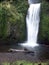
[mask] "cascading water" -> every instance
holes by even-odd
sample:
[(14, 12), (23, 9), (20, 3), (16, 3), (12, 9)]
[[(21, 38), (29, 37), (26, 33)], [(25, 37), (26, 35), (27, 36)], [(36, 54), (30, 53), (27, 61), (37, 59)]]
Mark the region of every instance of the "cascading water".
[(38, 46), (37, 41), (38, 32), (40, 19), (40, 7), (41, 3), (37, 3), (35, 4), (30, 4), (26, 18), (27, 30), (27, 41), (25, 43), (19, 44), (23, 47), (31, 47)]

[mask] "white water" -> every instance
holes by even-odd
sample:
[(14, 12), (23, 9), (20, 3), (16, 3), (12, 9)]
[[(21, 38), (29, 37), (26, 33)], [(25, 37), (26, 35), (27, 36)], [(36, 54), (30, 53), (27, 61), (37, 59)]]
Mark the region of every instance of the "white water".
[(26, 47), (33, 47), (38, 46), (37, 42), (38, 32), (40, 19), (40, 7), (41, 3), (36, 3), (38, 4), (30, 4), (28, 11), (28, 13), (26, 17), (27, 30), (27, 41), (26, 42), (21, 44), (21, 46)]

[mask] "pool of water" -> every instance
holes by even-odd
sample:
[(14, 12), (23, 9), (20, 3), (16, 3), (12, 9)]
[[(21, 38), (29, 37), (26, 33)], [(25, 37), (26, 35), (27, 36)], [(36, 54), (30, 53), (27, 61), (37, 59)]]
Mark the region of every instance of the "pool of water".
[[(27, 57), (34, 57), (34, 58), (37, 58), (41, 60), (49, 59), (49, 45), (39, 45), (39, 46), (35, 47), (30, 50), (33, 50), (34, 53), (34, 55), (30, 54), (28, 52)], [(8, 52), (9, 49), (23, 49), (20, 46), (16, 44), (13, 44), (13, 45), (0, 45), (0, 52)], [(22, 54), (24, 54), (23, 52)], [(34, 50), (33, 49), (34, 49)], [(18, 52), (19, 53), (19, 52)], [(26, 54), (26, 53), (25, 53)], [(31, 56), (32, 55), (32, 56)]]

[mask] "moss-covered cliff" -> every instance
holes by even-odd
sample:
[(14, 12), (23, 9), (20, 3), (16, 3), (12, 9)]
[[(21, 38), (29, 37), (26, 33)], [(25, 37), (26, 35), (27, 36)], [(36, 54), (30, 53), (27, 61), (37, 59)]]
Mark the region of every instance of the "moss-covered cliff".
[[(27, 0), (22, 0), (24, 1), (18, 0), (8, 0), (10, 1), (6, 0), (2, 0), (4, 1), (0, 2), (0, 40), (6, 40), (4, 41), (9, 40), (13, 40), (17, 42), (21, 42), (26, 40), (26, 23), (25, 19), (28, 7), (28, 5)], [(41, 4), (41, 19), (39, 29), (38, 42), (41, 43), (47, 43), (48, 45), (49, 41), (49, 3), (44, 0), (43, 0)]]

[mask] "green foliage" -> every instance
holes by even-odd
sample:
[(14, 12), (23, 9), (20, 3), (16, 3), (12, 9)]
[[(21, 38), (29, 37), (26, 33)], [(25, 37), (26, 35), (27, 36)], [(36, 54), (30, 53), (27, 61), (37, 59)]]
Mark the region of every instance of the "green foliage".
[(5, 20), (6, 16), (6, 11), (3, 7), (2, 9), (2, 5), (0, 8), (0, 37), (4, 36), (5, 38), (6, 32), (6, 18)]
[(8, 38), (16, 40), (17, 41), (21, 41), (25, 40), (26, 36), (25, 34), (26, 32), (25, 17), (26, 15), (28, 5), (26, 0), (23, 0), (23, 2), (19, 0), (17, 1), (13, 0), (15, 1), (9, 2), (11, 1), (5, 1), (0, 3), (0, 24), (1, 22), (0, 27), (0, 38), (5, 39), (10, 39)]
[(49, 62), (28, 62), (27, 60), (27, 63), (24, 59), (24, 61), (20, 60), (21, 61), (9, 62), (2, 62), (1, 65), (37, 65), (41, 63), (41, 65), (49, 65)]
[(41, 6), (42, 4), (41, 8), (42, 6), (41, 11), (41, 19), (39, 31), (39, 39), (40, 39), (42, 43), (49, 43), (49, 3), (47, 2), (42, 2)]

